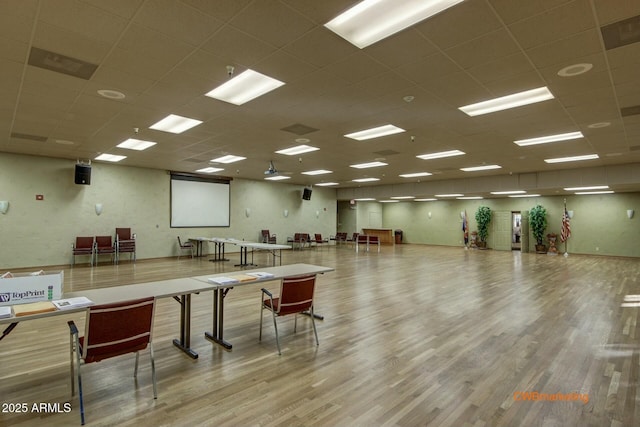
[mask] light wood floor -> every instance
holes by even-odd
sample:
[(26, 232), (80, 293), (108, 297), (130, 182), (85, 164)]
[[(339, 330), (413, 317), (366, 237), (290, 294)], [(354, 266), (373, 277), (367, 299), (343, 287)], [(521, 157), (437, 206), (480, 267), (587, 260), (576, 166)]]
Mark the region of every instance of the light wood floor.
[[(576, 256), (557, 256), (412, 245), (383, 246), (382, 252), (357, 252), (347, 246), (286, 252), (284, 263), (304, 262), (335, 267), (336, 271), (319, 277), (316, 308), (326, 319), (317, 322), (320, 346), (315, 346), (309, 318), (298, 318), (298, 332), (293, 335), (293, 319), (280, 319), (283, 355), (277, 355), (272, 324), (266, 316), (262, 342), (258, 342), (260, 288), (249, 286), (232, 290), (226, 298), (225, 337), (235, 345), (230, 353), (204, 339), (203, 332), (211, 330), (212, 293), (195, 295), (191, 345), (201, 356), (194, 361), (174, 348), (179, 310), (175, 300), (159, 300), (155, 321), (154, 337), (159, 394), (154, 402), (147, 354), (142, 354), (137, 383), (133, 380), (133, 355), (84, 367), (85, 406), (88, 426), (475, 426), (631, 426), (640, 424), (640, 346), (637, 327), (639, 307), (620, 307), (626, 294), (640, 294), (640, 259)], [(0, 426), (70, 426), (79, 425), (78, 398), (70, 399), (67, 319), (84, 324), (80, 314), (22, 323), (0, 343)], [(149, 260), (110, 266), (65, 268), (65, 290), (77, 290), (234, 270), (235, 253), (229, 263), (210, 263), (206, 258)], [(525, 391), (564, 397), (576, 392), (589, 401), (523, 401)], [(70, 403), (74, 406), (70, 413), (39, 414), (30, 411), (33, 403)], [(29, 413), (4, 412), (11, 403), (28, 403)], [(255, 257), (259, 263), (267, 263), (266, 254)]]

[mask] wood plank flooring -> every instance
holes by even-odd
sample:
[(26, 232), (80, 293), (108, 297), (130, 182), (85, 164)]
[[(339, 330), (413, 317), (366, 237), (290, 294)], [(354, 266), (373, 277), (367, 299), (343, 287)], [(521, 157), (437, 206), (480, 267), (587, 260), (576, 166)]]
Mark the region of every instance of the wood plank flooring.
[[(179, 308), (174, 299), (159, 300), (154, 325), (154, 341), (158, 382), (158, 400), (153, 400), (148, 355), (143, 352), (137, 381), (133, 379), (134, 355), (83, 366), (87, 426), (444, 426), (467, 427), (498, 426), (631, 426), (640, 424), (640, 346), (638, 335), (638, 307), (620, 307), (626, 295), (640, 295), (640, 260), (572, 255), (568, 257), (415, 245), (382, 246), (381, 252), (356, 252), (348, 246), (285, 252), (284, 263), (304, 262), (335, 267), (336, 271), (319, 277), (315, 310), (326, 318), (317, 322), (320, 345), (316, 348), (309, 319), (300, 317), (295, 335), (292, 318), (279, 319), (283, 355), (278, 357), (271, 318), (265, 317), (262, 343), (258, 341), (260, 286), (232, 289), (226, 299), (225, 336), (235, 347), (229, 352), (203, 338), (203, 332), (211, 330), (212, 292), (193, 296), (192, 346), (200, 355), (195, 361), (175, 349), (171, 340), (178, 334)], [(84, 327), (83, 315), (73, 314), (50, 319), (24, 322), (0, 342), (0, 426), (70, 426), (79, 424), (78, 397), (70, 399), (68, 318)], [(119, 265), (65, 267), (65, 289), (69, 291), (236, 270), (237, 254), (229, 254), (231, 262), (211, 263), (205, 258), (125, 261)], [(72, 402), (70, 413), (40, 413), (32, 411), (32, 404)], [(27, 403), (27, 413), (15, 413), (8, 405)], [(255, 258), (264, 265), (271, 263), (264, 253)], [(277, 282), (266, 286), (277, 291)]]

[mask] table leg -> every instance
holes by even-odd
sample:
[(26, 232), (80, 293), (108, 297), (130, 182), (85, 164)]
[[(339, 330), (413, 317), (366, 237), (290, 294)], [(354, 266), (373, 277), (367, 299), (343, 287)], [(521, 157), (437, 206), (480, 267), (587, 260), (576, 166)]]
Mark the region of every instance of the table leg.
[(220, 345), (228, 350), (232, 350), (232, 344), (224, 340), (223, 335), (224, 300), (226, 293), (232, 288), (228, 288), (223, 291), (222, 289), (215, 289), (213, 299), (213, 332), (205, 332), (205, 337), (210, 340)]
[(177, 297), (173, 297), (181, 304), (180, 327), (180, 339), (174, 339), (173, 344), (193, 359), (197, 359), (199, 354), (190, 348), (190, 329), (191, 307), (191, 294), (187, 294), (185, 295), (181, 295), (179, 301)]

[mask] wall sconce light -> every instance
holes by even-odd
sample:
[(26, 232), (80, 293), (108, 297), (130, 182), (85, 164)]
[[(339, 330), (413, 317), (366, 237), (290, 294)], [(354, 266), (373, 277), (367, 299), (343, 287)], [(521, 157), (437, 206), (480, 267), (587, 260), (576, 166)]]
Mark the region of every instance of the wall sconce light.
[(249, 208), (245, 208), (245, 215), (248, 219), (250, 217), (251, 213), (251, 209)]
[(429, 211), (428, 214), (428, 218), (431, 219), (432, 217), (432, 212)]
[[(632, 209), (628, 209), (627, 211), (627, 215), (629, 219), (632, 219), (634, 215), (634, 210)], [(0, 204), (2, 203), (1, 201)], [(4, 214), (4, 211), (3, 212)]]
[(286, 208), (283, 212), (283, 216), (286, 217), (288, 217), (289, 212)]
[(460, 214), (461, 219), (464, 219), (465, 217), (465, 212), (463, 211), (461, 211)]
[(6, 214), (8, 210), (9, 206), (9, 202), (7, 201), (0, 201), (0, 211), (2, 214)]
[(103, 212), (103, 204), (101, 203), (96, 203), (95, 206), (95, 211), (98, 216)]
[(316, 218), (319, 218), (320, 213), (319, 210), (316, 210), (315, 213)]
[(574, 216), (574, 212), (573, 210), (569, 210), (568, 212), (567, 210), (567, 213), (570, 219), (572, 219)]

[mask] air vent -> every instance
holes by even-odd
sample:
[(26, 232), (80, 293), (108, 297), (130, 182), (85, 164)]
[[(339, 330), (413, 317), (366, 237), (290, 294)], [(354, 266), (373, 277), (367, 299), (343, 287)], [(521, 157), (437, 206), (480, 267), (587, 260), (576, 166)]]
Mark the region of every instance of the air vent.
[(636, 115), (640, 114), (640, 105), (639, 105), (634, 106), (621, 108), (621, 114), (623, 117)]
[(92, 77), (98, 66), (81, 60), (38, 48), (32, 46), (28, 63), (33, 66), (88, 80)]
[(606, 50), (608, 50), (635, 43), (640, 41), (640, 15), (601, 27), (601, 31)]
[(12, 132), (11, 135), (12, 138), (16, 138), (30, 140), (40, 142), (46, 142), (48, 138), (43, 136), (33, 135), (20, 133)]
[(296, 134), (297, 135), (303, 135), (311, 133), (316, 131), (319, 130), (302, 124), (297, 123), (286, 127), (281, 129), (280, 130)]

